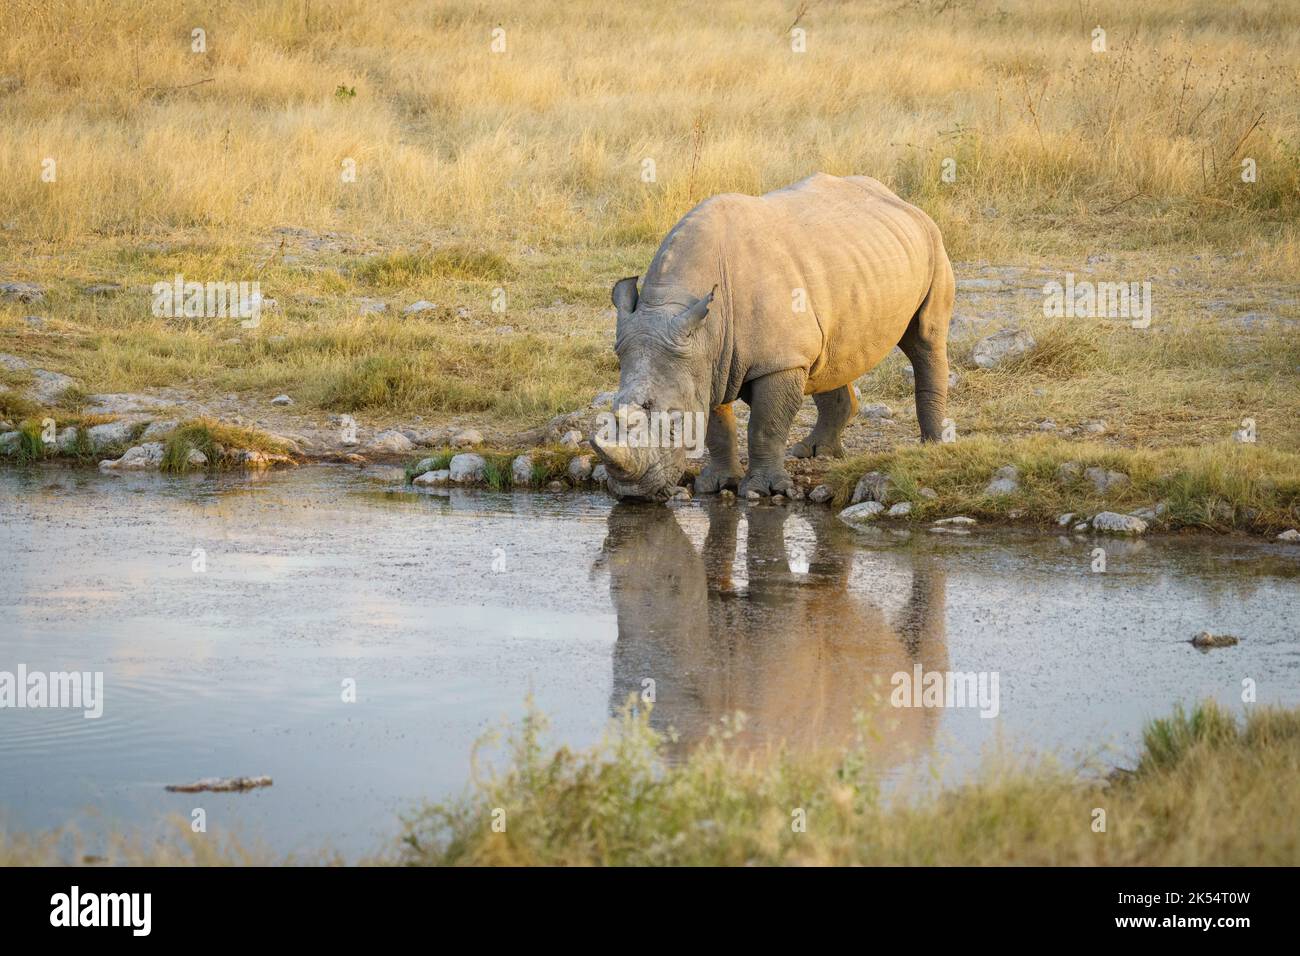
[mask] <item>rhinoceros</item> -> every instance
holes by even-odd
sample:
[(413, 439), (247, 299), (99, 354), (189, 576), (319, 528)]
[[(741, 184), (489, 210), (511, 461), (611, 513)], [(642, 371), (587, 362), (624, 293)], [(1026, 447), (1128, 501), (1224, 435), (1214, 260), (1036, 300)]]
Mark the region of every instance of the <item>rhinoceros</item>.
[[(789, 493), (794, 485), (785, 467), (787, 435), (804, 396), (812, 394), (818, 413), (813, 431), (789, 450), (794, 457), (842, 456), (841, 434), (858, 410), (852, 383), (898, 346), (913, 363), (918, 421), (923, 442), (940, 439), (948, 384), (947, 337), (956, 283), (935, 222), (871, 177), (816, 175), (759, 197), (726, 193), (701, 202), (673, 227), (658, 249), (639, 287), (637, 276), (621, 279), (611, 289), (617, 316), (615, 344), (621, 371), (614, 406), (620, 413), (708, 416), (704, 439), (709, 459), (695, 481), (696, 494), (734, 487), (740, 495)], [(674, 494), (688, 457), (680, 442), (613, 442), (606, 436), (592, 436), (592, 445), (605, 464), (609, 491), (617, 497), (662, 500)], [(750, 405), (747, 470), (741, 471), (732, 403), (738, 398)]]

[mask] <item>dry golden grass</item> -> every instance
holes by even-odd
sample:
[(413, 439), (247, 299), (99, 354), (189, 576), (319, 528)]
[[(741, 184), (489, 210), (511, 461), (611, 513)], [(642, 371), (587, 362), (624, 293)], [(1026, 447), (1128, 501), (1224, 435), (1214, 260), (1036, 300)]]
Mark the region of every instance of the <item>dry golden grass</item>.
[[(0, 146), (0, 173), (8, 184), (0, 214), (45, 239), (211, 226), (234, 238), (277, 225), (427, 230), (536, 242), (654, 242), (693, 201), (724, 190), (763, 192), (820, 170), (840, 174), (870, 172), (934, 211), (959, 257), (998, 248), (1021, 251), (1018, 224), (980, 222), (989, 205), (1027, 216), (1095, 220), (1102, 210), (1140, 191), (1125, 212), (1161, 216), (1165, 234), (1210, 232), (1197, 213), (1283, 220), (1297, 209), (1297, 56), (1300, 10), (1287, 2), (1091, 3), (1084, 19), (1073, 2), (932, 5), (883, 2), (814, 4), (801, 20), (808, 52), (794, 53), (786, 33), (794, 3), (721, 2), (704, 16), (691, 4), (629, 5), (264, 0), (159, 6), (135, 0), (13, 1), (0, 14), (0, 72), (22, 82), (0, 100), (7, 132)], [(1263, 173), (1253, 188), (1238, 181), (1238, 158), (1255, 157)], [(1089, 30), (1105, 26), (1108, 53), (1093, 54)], [(57, 185), (39, 180), (46, 156), (60, 162)], [(944, 156), (958, 160), (956, 183), (939, 181)], [(191, 53), (193, 28), (206, 30), (206, 53)], [(644, 158), (656, 160), (658, 182), (640, 179)], [(341, 163), (356, 160), (357, 182), (341, 181)], [(504, 29), (506, 51), (493, 54), (491, 30)]]
[[(0, 8), (0, 248), (7, 278), (40, 281), (50, 292), (40, 308), (0, 302), (0, 348), (77, 376), (91, 392), (185, 385), (201, 395), (234, 390), (254, 402), (291, 390), (303, 409), (364, 413), (373, 422), (405, 416), (470, 413), (526, 426), (584, 403), (616, 380), (607, 295), (611, 279), (643, 270), (660, 236), (697, 200), (723, 191), (763, 192), (817, 171), (874, 174), (938, 220), (954, 258), (1069, 268), (1096, 250), (1118, 255), (1117, 278), (1141, 278), (1201, 254), (1200, 289), (1182, 294), (1161, 284), (1163, 337), (1123, 338), (1093, 323), (1059, 331), (1034, 365), (1000, 377), (973, 372), (953, 402), (964, 432), (1013, 432), (1044, 416), (1106, 417), (1129, 443), (1187, 444), (1219, 438), (1245, 414), (1266, 420), (1272, 440), (1296, 442), (1294, 335), (1237, 342), (1204, 326), (1201, 300), (1213, 284), (1236, 296), (1260, 282), (1293, 282), (1300, 264), (1300, 7), (1282, 0), (1159, 2), (814, 2), (800, 20), (808, 49), (794, 53), (788, 30), (800, 5), (785, 1), (638, 5), (257, 0), (159, 5), (133, 0), (11, 1)], [(281, 305), (250, 332), (233, 322), (153, 319), (146, 288), (177, 273), (196, 280), (257, 280)], [(128, 287), (117, 300), (86, 299), (79, 286), (105, 279)], [(390, 316), (357, 318), (359, 296), (385, 298)], [(418, 297), (441, 306), (415, 320), (392, 314)], [(1106, 29), (1107, 53), (1093, 53), (1091, 29)], [(498, 286), (509, 295), (504, 315), (489, 308)], [(206, 30), (206, 53), (191, 52), (193, 29)], [(1241, 181), (1243, 159), (1257, 163), (1258, 182)], [(21, 322), (31, 310), (47, 316), (43, 331)], [(505, 30), (505, 52), (492, 52), (494, 27)], [(55, 161), (56, 181), (42, 181), (44, 160)], [(941, 177), (946, 159), (956, 160), (955, 182)]]

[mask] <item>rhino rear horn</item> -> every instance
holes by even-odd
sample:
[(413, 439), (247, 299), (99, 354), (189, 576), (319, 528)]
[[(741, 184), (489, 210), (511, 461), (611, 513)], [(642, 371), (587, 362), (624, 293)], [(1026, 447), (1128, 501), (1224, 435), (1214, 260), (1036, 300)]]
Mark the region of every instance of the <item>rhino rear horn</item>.
[(716, 284), (710, 292), (685, 309), (672, 319), (672, 325), (675, 332), (679, 335), (686, 335), (698, 328), (707, 316), (716, 292)]

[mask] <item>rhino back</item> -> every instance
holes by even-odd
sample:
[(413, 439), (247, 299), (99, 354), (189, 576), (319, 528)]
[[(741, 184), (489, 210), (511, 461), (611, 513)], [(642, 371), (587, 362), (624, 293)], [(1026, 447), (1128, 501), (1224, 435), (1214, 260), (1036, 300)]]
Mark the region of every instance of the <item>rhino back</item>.
[(688, 214), (666, 238), (647, 273), (647, 288), (690, 289), (701, 295), (716, 282), (728, 333), (720, 339), (724, 362), (743, 370), (746, 380), (797, 366), (809, 369), (808, 392), (823, 391), (847, 383), (876, 365), (898, 342), (930, 288), (940, 244), (937, 228), (924, 213), (899, 199), (883, 185), (867, 177), (837, 177), (820, 174), (759, 197), (728, 193), (703, 202)]

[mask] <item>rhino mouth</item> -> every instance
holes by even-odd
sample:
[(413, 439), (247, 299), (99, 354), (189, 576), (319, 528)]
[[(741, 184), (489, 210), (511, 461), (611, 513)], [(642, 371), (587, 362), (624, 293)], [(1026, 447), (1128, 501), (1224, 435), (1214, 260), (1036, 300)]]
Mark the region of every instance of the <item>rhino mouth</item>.
[(603, 445), (597, 437), (591, 440), (592, 447), (605, 465), (607, 490), (616, 497), (624, 500), (665, 501), (675, 493), (684, 468), (677, 464), (672, 455), (623, 445)]

